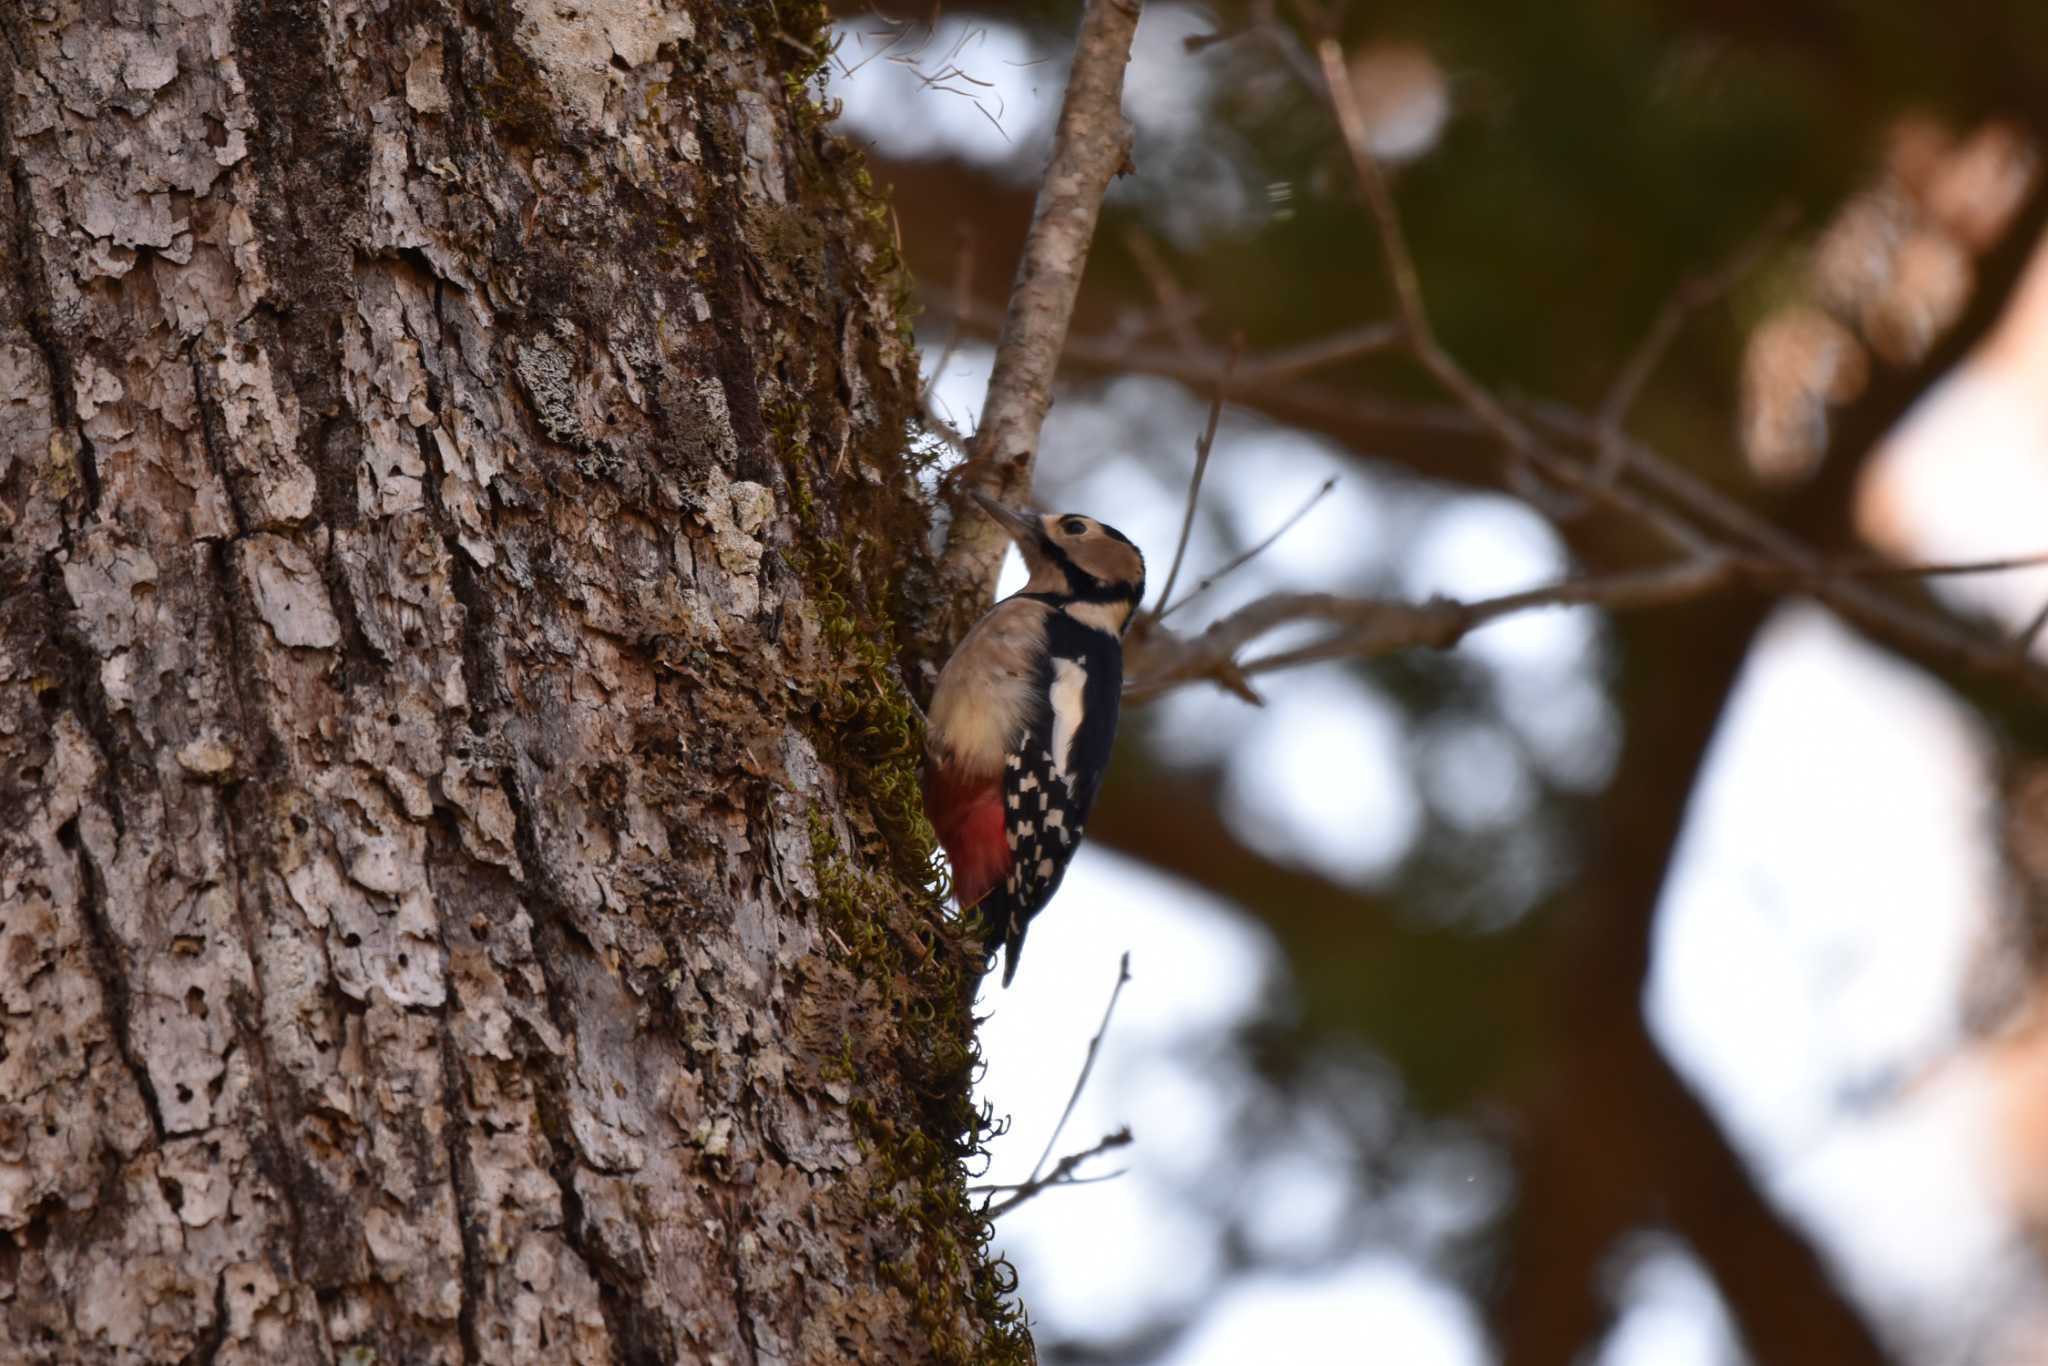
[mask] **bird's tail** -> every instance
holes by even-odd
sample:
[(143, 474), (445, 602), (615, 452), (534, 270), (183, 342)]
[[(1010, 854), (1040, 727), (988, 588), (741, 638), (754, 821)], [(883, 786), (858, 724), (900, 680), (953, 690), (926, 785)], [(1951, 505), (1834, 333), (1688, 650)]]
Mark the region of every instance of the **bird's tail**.
[(997, 893), (983, 899), (979, 906), (984, 922), (984, 945), (986, 954), (992, 959), (999, 951), (1004, 955), (1003, 987), (1008, 988), (1014, 977), (1021, 954), (1025, 928), (1025, 919), (998, 889)]
[(1004, 941), (1005, 955), (1005, 966), (1002, 985), (1006, 989), (1014, 978), (1021, 955), (1024, 938), (1024, 926), (1020, 916), (1014, 922)]

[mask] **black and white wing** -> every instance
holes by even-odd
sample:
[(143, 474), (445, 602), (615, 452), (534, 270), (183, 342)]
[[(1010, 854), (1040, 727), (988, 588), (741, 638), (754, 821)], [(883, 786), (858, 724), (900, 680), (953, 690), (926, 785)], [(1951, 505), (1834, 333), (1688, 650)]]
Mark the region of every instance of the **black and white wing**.
[(1005, 950), (1004, 986), (1014, 977), (1028, 921), (1054, 896), (1081, 838), (1105, 770), (1115, 733), (1121, 689), (1121, 648), (1115, 637), (1054, 618), (1041, 695), (1048, 699), (1007, 755), (1003, 786), (1005, 835), (1012, 855), (1007, 879), (984, 901), (988, 951)]

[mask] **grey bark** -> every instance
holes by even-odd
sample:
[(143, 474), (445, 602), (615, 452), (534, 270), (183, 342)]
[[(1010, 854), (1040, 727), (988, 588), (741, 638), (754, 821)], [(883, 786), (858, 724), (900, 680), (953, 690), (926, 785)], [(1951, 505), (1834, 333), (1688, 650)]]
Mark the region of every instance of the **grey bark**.
[(916, 577), (921, 514), (901, 438), (916, 383), (886, 224), (800, 84), (817, 12), (684, 8), (669, 1), (13, 0), (1, 5), (0, 344), (0, 1361), (908, 1361), (1025, 1355), (959, 1188), (972, 1042), (959, 967), (915, 884), (919, 833), (900, 818), (902, 749), (848, 740), (888, 707), (869, 669), (848, 676), (848, 637), (887, 633)]

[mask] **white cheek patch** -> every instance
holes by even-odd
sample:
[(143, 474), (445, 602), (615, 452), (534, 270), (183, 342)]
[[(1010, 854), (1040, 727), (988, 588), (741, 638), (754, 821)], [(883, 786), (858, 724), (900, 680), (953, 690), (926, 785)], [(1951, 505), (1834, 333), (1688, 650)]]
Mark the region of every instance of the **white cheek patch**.
[(1054, 771), (1072, 786), (1073, 778), (1069, 765), (1072, 744), (1083, 718), (1087, 670), (1078, 660), (1057, 657), (1054, 661), (1054, 676), (1050, 692), (1052, 715), (1051, 754)]

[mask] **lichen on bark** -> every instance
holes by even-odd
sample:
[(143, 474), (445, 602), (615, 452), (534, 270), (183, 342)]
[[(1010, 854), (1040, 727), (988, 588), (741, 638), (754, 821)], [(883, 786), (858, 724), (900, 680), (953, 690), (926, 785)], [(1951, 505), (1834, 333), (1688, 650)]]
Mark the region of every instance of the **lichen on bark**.
[(973, 960), (943, 930), (914, 792), (915, 736), (889, 649), (916, 610), (925, 516), (904, 434), (917, 384), (898, 263), (866, 179), (811, 97), (820, 10), (706, 11), (653, 0), (437, 4), (31, 0), (4, 12), (0, 306), (0, 1357), (20, 1361), (1023, 1360), (1031, 1351), (961, 1174), (986, 1122), (971, 1106)]

